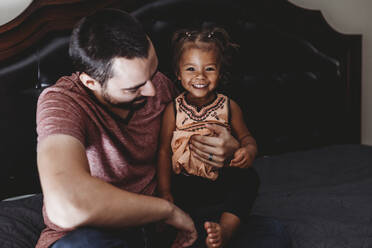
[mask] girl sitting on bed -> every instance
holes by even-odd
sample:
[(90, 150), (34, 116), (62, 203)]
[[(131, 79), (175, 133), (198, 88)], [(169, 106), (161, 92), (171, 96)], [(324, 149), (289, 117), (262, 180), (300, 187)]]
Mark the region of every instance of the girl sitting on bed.
[[(173, 62), (176, 75), (185, 91), (166, 107), (163, 118), (158, 159), (158, 192), (161, 197), (176, 203), (193, 217), (199, 237), (193, 247), (205, 246), (210, 247), (221, 247), (226, 245), (239, 228), (240, 222), (245, 220), (256, 197), (258, 186), (258, 177), (255, 171), (250, 167), (257, 152), (256, 142), (245, 125), (241, 109), (236, 102), (217, 92), (218, 86), (225, 77), (226, 73), (226, 67), (229, 66), (232, 53), (238, 46), (230, 41), (227, 31), (217, 27), (198, 30), (180, 30), (173, 35), (172, 44), (174, 51)], [(219, 125), (227, 128), (240, 143), (240, 147), (235, 153), (231, 161), (227, 161), (224, 167), (220, 168), (214, 162), (219, 158), (210, 154), (194, 154), (192, 139), (192, 135), (214, 135), (213, 125)]]

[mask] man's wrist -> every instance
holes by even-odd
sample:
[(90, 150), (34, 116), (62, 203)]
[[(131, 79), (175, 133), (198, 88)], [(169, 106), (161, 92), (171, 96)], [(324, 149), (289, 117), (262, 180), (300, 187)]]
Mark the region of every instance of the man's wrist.
[(177, 206), (171, 202), (170, 202), (166, 200), (163, 201), (166, 201), (166, 214), (164, 220), (165, 223), (172, 225), (174, 221), (175, 216), (177, 211)]

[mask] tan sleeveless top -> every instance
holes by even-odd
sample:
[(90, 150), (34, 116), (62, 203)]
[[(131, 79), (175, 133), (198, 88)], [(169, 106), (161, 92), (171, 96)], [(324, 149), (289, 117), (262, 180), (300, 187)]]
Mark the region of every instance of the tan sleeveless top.
[(191, 155), (189, 147), (189, 141), (192, 135), (198, 134), (203, 135), (210, 136), (214, 135), (213, 131), (205, 127), (205, 124), (217, 124), (226, 127), (230, 130), (230, 113), (229, 98), (226, 96), (221, 94), (217, 94), (216, 98), (210, 103), (203, 106), (199, 109), (196, 107), (187, 103), (186, 98), (186, 91), (176, 98), (174, 103), (176, 118), (176, 131), (174, 131), (171, 145), (173, 153), (172, 162), (173, 171), (177, 174), (181, 173), (194, 175), (204, 177), (213, 180), (217, 179), (218, 175), (218, 171), (214, 167), (204, 163), (192, 156)]

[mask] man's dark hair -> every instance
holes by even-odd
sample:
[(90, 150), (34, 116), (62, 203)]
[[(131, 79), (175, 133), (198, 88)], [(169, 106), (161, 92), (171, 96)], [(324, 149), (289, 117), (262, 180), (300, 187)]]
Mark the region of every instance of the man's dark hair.
[(69, 53), (76, 70), (87, 74), (96, 80), (102, 85), (113, 76), (112, 66), (114, 58), (120, 57), (129, 59), (136, 58), (147, 58), (149, 50), (150, 43), (141, 25), (136, 19), (126, 12), (114, 9), (104, 9), (81, 19), (76, 25), (72, 33), (70, 42)]

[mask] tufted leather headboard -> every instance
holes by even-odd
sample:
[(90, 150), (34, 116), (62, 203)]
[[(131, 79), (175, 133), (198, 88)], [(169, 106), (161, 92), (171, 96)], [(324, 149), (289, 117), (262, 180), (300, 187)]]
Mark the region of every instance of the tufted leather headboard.
[[(234, 41), (240, 44), (241, 48), (234, 58), (231, 81), (223, 91), (237, 101), (242, 108), (248, 125), (258, 142), (260, 155), (272, 154), (311, 148), (332, 144), (360, 143), (361, 35), (343, 35), (330, 28), (319, 11), (310, 11), (295, 6), (284, 0), (204, 0), (116, 1), (85, 1), (81, 0), (59, 1), (48, 1), (39, 0), (32, 3), (43, 3), (29, 11), (14, 22), (0, 27), (0, 45), (0, 62), (0, 149), (1, 153), (0, 172), (1, 191), (0, 198), (18, 194), (38, 192), (39, 188), (36, 166), (35, 108), (38, 95), (43, 88), (54, 83), (61, 76), (73, 72), (67, 53), (69, 35), (73, 24), (82, 16), (102, 7), (115, 7), (129, 11), (141, 21), (155, 45), (159, 58), (161, 71), (173, 78), (170, 62), (170, 37), (173, 31), (182, 27), (217, 24), (228, 30)], [(22, 32), (22, 27), (35, 27), (34, 31), (28, 31), (29, 36), (12, 42), (17, 36), (16, 32)], [(21, 26), (36, 20), (39, 25)], [(48, 25), (37, 18), (48, 20)], [(48, 15), (51, 9), (55, 11), (53, 15)]]

